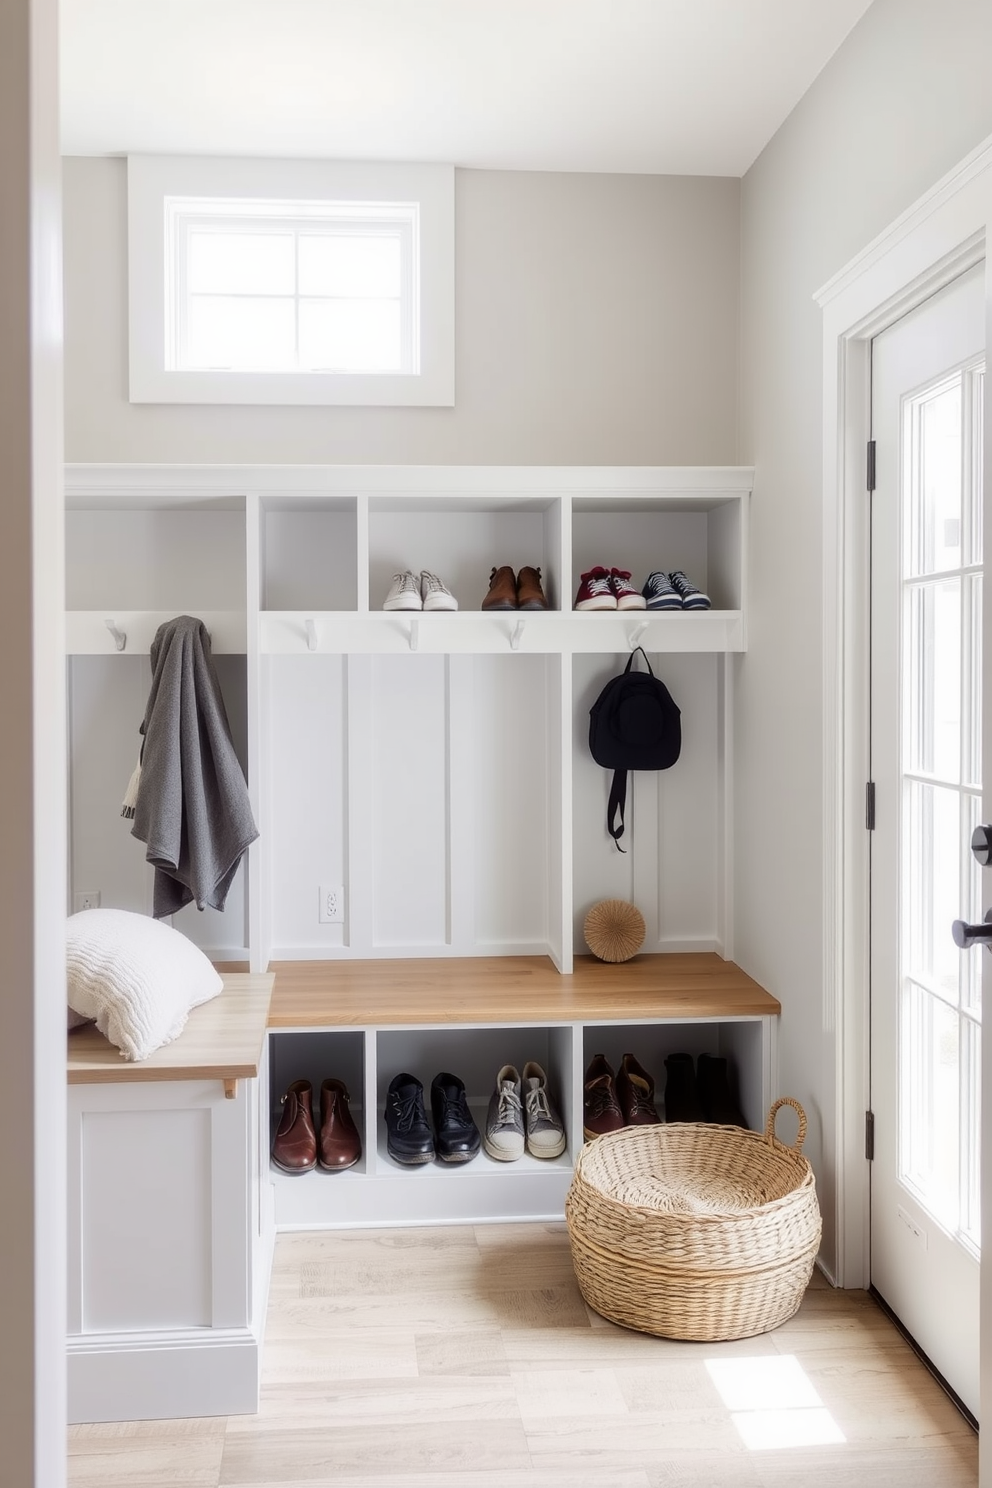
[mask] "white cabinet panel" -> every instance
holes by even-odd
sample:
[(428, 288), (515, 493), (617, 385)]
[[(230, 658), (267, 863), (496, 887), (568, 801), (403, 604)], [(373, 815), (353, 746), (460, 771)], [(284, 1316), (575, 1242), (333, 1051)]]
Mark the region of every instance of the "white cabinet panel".
[(82, 1264), (82, 1332), (115, 1331), (138, 1328), (185, 1328), (210, 1326), (212, 1302), (210, 1112), (203, 1108), (178, 1111), (89, 1111), (83, 1115), (79, 1134)]

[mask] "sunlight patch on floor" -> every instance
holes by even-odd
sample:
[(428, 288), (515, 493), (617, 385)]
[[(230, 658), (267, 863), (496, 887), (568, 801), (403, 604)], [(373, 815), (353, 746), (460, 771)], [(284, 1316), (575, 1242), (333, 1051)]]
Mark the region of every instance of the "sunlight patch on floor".
[(745, 1445), (751, 1450), (761, 1450), (844, 1443), (846, 1439), (820, 1398), (795, 1356), (761, 1357), (707, 1360), (706, 1367)]

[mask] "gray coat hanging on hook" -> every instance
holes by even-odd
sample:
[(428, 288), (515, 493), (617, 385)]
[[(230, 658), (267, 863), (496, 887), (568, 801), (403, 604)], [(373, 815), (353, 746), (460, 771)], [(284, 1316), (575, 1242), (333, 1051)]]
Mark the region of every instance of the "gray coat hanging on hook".
[[(643, 648), (639, 646), (631, 654), (624, 671), (606, 684), (590, 711), (589, 749), (596, 763), (614, 771), (607, 812), (607, 829), (622, 853), (619, 839), (623, 834), (628, 770), (659, 770), (671, 767), (679, 758), (681, 747), (680, 711), (663, 682), (655, 677)], [(632, 663), (639, 650), (647, 667), (647, 673), (632, 670)]]

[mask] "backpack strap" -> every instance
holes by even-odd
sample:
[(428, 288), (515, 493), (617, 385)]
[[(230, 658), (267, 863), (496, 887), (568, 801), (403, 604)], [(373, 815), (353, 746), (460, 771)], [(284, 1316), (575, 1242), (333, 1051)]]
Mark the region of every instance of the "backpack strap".
[(624, 676), (630, 672), (635, 655), (640, 652), (649, 673), (653, 678), (654, 674), (647, 655), (642, 646), (638, 645), (632, 649), (630, 656), (624, 670)]
[[(625, 852), (618, 842), (624, 831), (624, 816), (627, 782), (627, 769), (618, 769), (614, 771), (608, 805), (607, 822), (608, 832), (612, 836), (619, 851)], [(619, 813), (619, 824), (614, 820)]]

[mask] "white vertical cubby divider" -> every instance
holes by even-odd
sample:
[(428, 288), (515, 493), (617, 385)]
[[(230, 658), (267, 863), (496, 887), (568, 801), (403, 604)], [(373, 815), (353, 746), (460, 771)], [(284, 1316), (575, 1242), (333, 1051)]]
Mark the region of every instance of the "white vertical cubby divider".
[[(67, 636), (70, 656), (146, 653), (157, 624), (184, 610), (206, 620), (216, 652), (244, 655), (244, 678), (228, 668), (236, 716), (246, 716), (248, 785), (261, 836), (249, 853), (245, 942), (253, 971), (274, 960), (546, 953), (568, 973), (589, 902), (614, 894), (641, 902), (648, 925), (647, 950), (715, 949), (731, 955), (732, 654), (745, 648), (749, 468), (70, 466), (68, 470)], [(604, 835), (607, 774), (590, 765), (585, 739), (590, 698), (640, 642), (683, 708), (684, 756), (676, 772), (634, 778), (625, 858)], [(578, 575), (593, 562), (630, 567), (640, 583), (651, 567), (683, 567), (712, 593), (713, 608), (701, 613), (573, 612)], [(392, 573), (398, 566), (436, 569), (459, 597), (458, 613), (389, 613), (380, 608)], [(550, 607), (546, 612), (482, 611), (491, 566), (541, 566)], [(318, 886), (344, 888), (343, 921), (318, 922)], [(84, 849), (74, 856), (73, 891), (103, 887), (77, 877), (91, 872)]]

